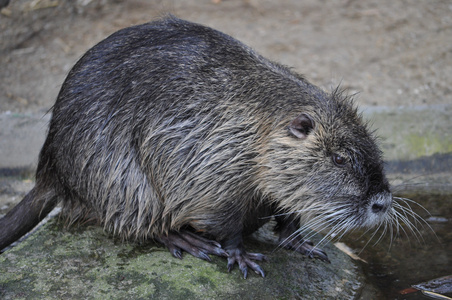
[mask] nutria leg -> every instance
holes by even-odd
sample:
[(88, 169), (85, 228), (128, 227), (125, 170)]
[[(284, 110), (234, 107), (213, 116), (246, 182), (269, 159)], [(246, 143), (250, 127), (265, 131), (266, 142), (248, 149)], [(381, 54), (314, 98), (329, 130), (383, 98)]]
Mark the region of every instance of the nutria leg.
[(237, 263), (245, 279), (247, 279), (248, 267), (258, 274), (265, 278), (265, 274), (262, 268), (256, 263), (253, 260), (263, 261), (267, 259), (263, 254), (257, 253), (247, 253), (244, 249), (243, 242), (242, 233), (237, 233), (234, 237), (223, 242), (224, 248), (228, 255), (228, 263), (227, 267), (229, 272), (231, 271), (235, 263)]
[(209, 261), (211, 261), (209, 254), (213, 255), (222, 256), (227, 256), (227, 253), (222, 249), (220, 244), (215, 241), (204, 238), (196, 234), (185, 230), (178, 232), (171, 232), (166, 236), (157, 237), (156, 240), (165, 245), (169, 250), (172, 255), (177, 258), (182, 259), (182, 250), (187, 252), (196, 257)]
[(309, 240), (305, 240), (296, 232), (298, 228), (295, 221), (292, 219), (280, 218), (276, 218), (278, 224), (276, 229), (280, 234), (279, 241), (281, 246), (288, 249), (301, 253), (311, 258), (317, 258), (324, 261), (330, 262), (326, 253), (322, 250), (313, 245), (313, 243)]

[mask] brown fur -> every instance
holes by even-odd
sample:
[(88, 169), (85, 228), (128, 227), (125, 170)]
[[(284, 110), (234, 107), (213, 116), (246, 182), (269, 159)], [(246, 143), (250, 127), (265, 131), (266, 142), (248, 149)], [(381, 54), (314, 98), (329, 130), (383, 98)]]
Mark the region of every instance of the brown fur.
[[(358, 226), (372, 226), (391, 221), (394, 217), (391, 192), (383, 171), (381, 155), (374, 138), (349, 99), (336, 90), (329, 95), (286, 68), (267, 60), (246, 46), (226, 35), (208, 28), (173, 18), (163, 20), (121, 30), (89, 50), (72, 69), (62, 87), (55, 105), (47, 139), (41, 152), (36, 178), (35, 199), (46, 199), (45, 211), (62, 201), (65, 214), (71, 223), (84, 219), (95, 219), (109, 231), (126, 239), (139, 240), (156, 239), (166, 244), (175, 256), (180, 256), (180, 248), (188, 251), (185, 242), (191, 245), (213, 245), (219, 255), (229, 255), (229, 265), (243, 258), (262, 259), (262, 256), (247, 255), (242, 248), (242, 235), (254, 231), (272, 216), (276, 215), (283, 243), (302, 252), (327, 257), (322, 253), (316, 252), (299, 237), (298, 225), (305, 223), (305, 228), (322, 229), (329, 224), (336, 233)], [(219, 241), (227, 253), (203, 239), (193, 242), (191, 234), (184, 235), (186, 229)], [(8, 228), (0, 238), (0, 246), (4, 246), (18, 236)], [(263, 275), (259, 267), (248, 261), (247, 265)], [(178, 233), (183, 235), (184, 243), (176, 242)], [(10, 214), (2, 221), (5, 225), (12, 218)]]

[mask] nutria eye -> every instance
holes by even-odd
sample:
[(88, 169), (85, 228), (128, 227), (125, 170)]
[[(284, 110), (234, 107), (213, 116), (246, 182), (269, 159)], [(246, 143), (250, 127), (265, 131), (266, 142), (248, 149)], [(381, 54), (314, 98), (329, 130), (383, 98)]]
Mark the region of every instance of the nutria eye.
[(338, 154), (333, 154), (332, 157), (333, 162), (338, 166), (341, 167), (345, 165), (346, 163), (346, 159), (342, 156)]

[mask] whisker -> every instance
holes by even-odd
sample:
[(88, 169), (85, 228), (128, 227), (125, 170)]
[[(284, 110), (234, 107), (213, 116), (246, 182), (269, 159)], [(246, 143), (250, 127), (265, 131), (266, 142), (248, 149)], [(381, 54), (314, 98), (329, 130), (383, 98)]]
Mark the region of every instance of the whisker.
[(417, 202), (408, 198), (402, 197), (393, 197), (393, 199), (400, 200), (404, 202), (409, 202), (416, 205), (421, 208), (429, 215), (431, 215), (430, 213), (424, 206)]
[(387, 221), (385, 221), (385, 227), (389, 228), (390, 238), (389, 246), (388, 249), (388, 253), (392, 247), (394, 240), (394, 230), (393, 226), (391, 226), (393, 223), (393, 216), (391, 215), (389, 220)]
[(393, 205), (384, 218), (383, 217), (377, 226), (358, 226), (366, 222), (361, 221), (362, 216), (356, 217), (355, 209), (352, 205), (345, 203), (327, 208), (311, 203), (302, 208), (292, 212), (276, 214), (270, 217), (281, 217), (293, 215), (304, 217), (299, 221), (303, 224), (297, 229), (278, 243), (277, 249), (285, 247), (290, 244), (296, 250), (302, 246), (305, 241), (309, 240), (320, 232), (324, 235), (317, 241), (312, 250), (319, 248), (328, 241), (339, 240), (349, 233), (360, 227), (364, 229), (357, 239), (361, 239), (365, 236), (369, 235), (369, 237), (360, 251), (358, 255), (362, 253), (371, 243), (375, 246), (380, 243), (389, 235), (389, 243), (388, 252), (392, 248), (398, 236), (403, 235), (409, 237), (413, 235), (418, 242), (425, 242), (421, 229), (427, 227), (434, 232), (429, 223), (418, 213), (413, 210), (413, 207), (418, 208), (430, 215), (426, 208), (420, 204), (410, 199), (402, 197), (393, 197)]
[[(291, 243), (299, 236), (308, 231), (308, 230), (312, 232), (319, 231), (319, 227), (321, 227), (325, 222), (324, 216), (323, 215), (319, 215), (311, 219), (311, 221), (298, 229), (279, 243), (277, 249)], [(316, 233), (311, 233), (311, 236), (315, 234)], [(322, 230), (324, 229), (323, 227)]]
[[(413, 234), (418, 241), (419, 242), (423, 241), (423, 239), (422, 235), (420, 231), (409, 219), (406, 215), (407, 214), (401, 214), (401, 213), (396, 211), (396, 213), (398, 217), (408, 228)], [(407, 237), (409, 236), (407, 232), (402, 225), (401, 228)]]
[[(423, 206), (412, 200), (407, 198), (396, 197), (397, 200), (399, 200), (408, 206), (408, 208), (400, 204), (401, 203), (394, 202), (395, 207), (396, 207), (404, 212), (402, 213), (406, 216), (406, 220), (410, 224), (406, 224), (414, 234), (413, 227), (414, 227), (419, 235), (421, 236), (421, 232), (417, 229), (416, 225), (419, 224), (423, 229), (425, 224), (429, 229), (435, 236), (438, 240), (438, 238), (436, 234), (430, 224), (423, 218), (412, 209), (408, 202), (418, 205), (421, 208), (429, 214), (427, 215), (431, 215)], [(414, 224), (410, 221), (407, 215), (407, 214), (413, 218), (414, 220)]]
[(358, 254), (359, 256), (362, 252), (368, 245), (376, 234), (381, 226), (381, 224), (379, 224), (379, 225), (372, 235), (367, 241), (366, 243), (359, 252)]

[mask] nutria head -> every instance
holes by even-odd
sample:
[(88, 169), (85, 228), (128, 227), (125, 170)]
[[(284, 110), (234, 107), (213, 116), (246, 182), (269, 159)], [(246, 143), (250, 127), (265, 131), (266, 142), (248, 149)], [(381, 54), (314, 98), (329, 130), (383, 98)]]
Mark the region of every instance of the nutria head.
[(352, 101), (340, 92), (336, 91), (320, 100), (312, 102), (281, 122), (277, 130), (273, 131), (262, 153), (261, 170), (264, 193), (269, 196), (278, 208), (279, 213), (296, 215), (304, 225), (301, 227), (320, 230), (330, 226), (332, 234), (338, 234), (357, 227), (371, 227), (390, 222), (393, 214), (393, 206), (392, 195), (383, 168), (382, 154), (376, 143), (376, 138), (362, 119)]

